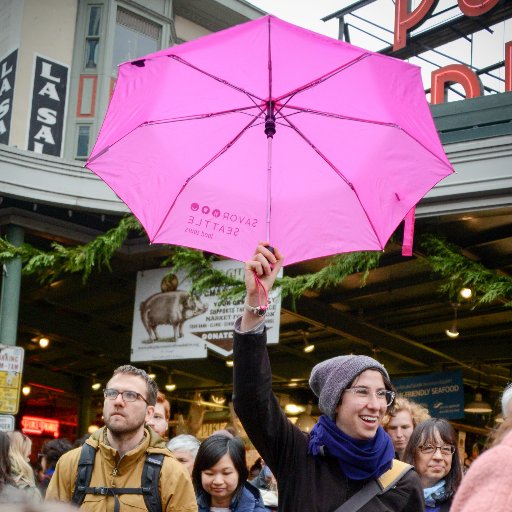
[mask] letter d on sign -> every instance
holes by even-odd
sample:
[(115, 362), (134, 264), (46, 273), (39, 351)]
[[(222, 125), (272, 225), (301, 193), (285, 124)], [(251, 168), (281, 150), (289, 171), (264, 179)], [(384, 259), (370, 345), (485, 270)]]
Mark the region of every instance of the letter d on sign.
[(478, 76), (468, 67), (460, 64), (452, 64), (439, 69), (432, 72), (431, 77), (431, 104), (439, 104), (445, 102), (445, 89), (448, 83), (458, 83), (462, 85), (466, 94), (466, 99), (478, 97), (482, 95), (482, 85)]

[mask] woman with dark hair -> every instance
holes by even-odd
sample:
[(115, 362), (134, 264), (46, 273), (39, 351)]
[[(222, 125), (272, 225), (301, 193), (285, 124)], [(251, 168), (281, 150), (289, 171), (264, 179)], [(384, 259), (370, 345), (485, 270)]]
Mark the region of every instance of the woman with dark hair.
[(10, 445), (10, 441), (8, 435), (4, 432), (0, 430), (0, 504), (22, 503), (26, 501), (25, 493), (16, 487), (12, 474), (11, 464), (9, 455)]
[(192, 479), (196, 492), (199, 512), (266, 512), (259, 490), (247, 482), (248, 474), (245, 455), (245, 446), (240, 438), (217, 434), (210, 437), (201, 443), (196, 457), (192, 474)]
[(461, 482), (462, 476), (462, 466), (457, 451), (457, 439), (455, 430), (446, 419), (432, 418), (421, 423), (414, 429), (404, 453), (404, 461), (414, 465), (423, 485), (426, 511), (431, 512), (449, 512), (453, 497)]

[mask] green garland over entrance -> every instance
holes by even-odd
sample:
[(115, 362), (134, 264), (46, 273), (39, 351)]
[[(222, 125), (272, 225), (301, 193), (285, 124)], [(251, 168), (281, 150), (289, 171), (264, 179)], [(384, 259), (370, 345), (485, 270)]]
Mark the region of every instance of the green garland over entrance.
[[(81, 273), (84, 283), (95, 269), (111, 268), (110, 262), (116, 250), (120, 248), (131, 231), (144, 232), (134, 215), (122, 218), (118, 226), (99, 236), (87, 244), (69, 247), (53, 242), (49, 251), (42, 251), (27, 244), (17, 247), (0, 237), (0, 262), (5, 262), (13, 258), (21, 257), (24, 275), (36, 275), (41, 283), (50, 283), (66, 273)], [(445, 281), (440, 291), (446, 293), (453, 300), (461, 286), (471, 287), (476, 293), (476, 305), (502, 300), (505, 307), (512, 307), (512, 279), (464, 256), (460, 248), (432, 235), (426, 235), (418, 241), (423, 261)], [(290, 296), (294, 301), (309, 291), (318, 291), (338, 285), (351, 274), (361, 274), (361, 286), (364, 286), (369, 273), (378, 266), (383, 252), (357, 252), (335, 256), (318, 272), (293, 276), (285, 276), (279, 280), (283, 297)], [(215, 256), (206, 256), (203, 252), (176, 246), (169, 246), (170, 255), (162, 265), (172, 267), (173, 272), (183, 271), (191, 278), (193, 292), (199, 294), (214, 287), (222, 289), (225, 297), (241, 297), (245, 288), (241, 281), (230, 277), (212, 267)]]

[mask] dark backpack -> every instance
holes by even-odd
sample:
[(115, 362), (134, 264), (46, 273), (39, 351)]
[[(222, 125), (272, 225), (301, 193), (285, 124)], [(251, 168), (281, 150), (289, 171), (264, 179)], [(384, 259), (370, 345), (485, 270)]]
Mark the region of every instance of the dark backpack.
[(158, 488), (160, 473), (164, 458), (164, 454), (147, 454), (142, 473), (141, 480), (141, 487), (135, 488), (89, 487), (96, 454), (96, 449), (91, 445), (84, 443), (81, 450), (75, 487), (71, 501), (79, 507), (84, 500), (86, 494), (113, 496), (115, 500), (114, 512), (119, 512), (120, 508), (120, 504), (117, 495), (124, 494), (142, 494), (144, 499), (145, 504), (149, 512), (162, 512), (160, 496)]

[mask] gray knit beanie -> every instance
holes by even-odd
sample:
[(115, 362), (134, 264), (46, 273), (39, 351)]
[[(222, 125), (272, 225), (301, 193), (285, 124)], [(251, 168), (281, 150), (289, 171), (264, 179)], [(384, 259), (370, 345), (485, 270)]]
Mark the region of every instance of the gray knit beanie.
[(369, 369), (373, 369), (379, 371), (389, 380), (389, 376), (384, 366), (374, 359), (370, 357), (361, 355), (348, 355), (346, 356), (338, 356), (324, 361), (318, 364), (312, 369), (309, 381), (309, 385), (319, 400), (319, 407), (321, 411), (332, 419), (334, 419), (336, 414), (336, 408), (340, 400), (342, 393), (356, 377), (364, 371)]

